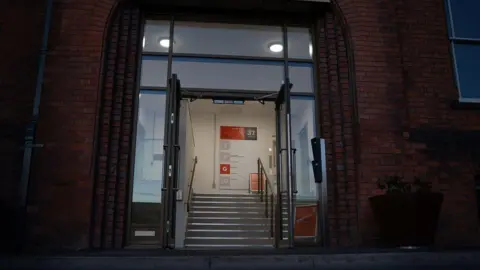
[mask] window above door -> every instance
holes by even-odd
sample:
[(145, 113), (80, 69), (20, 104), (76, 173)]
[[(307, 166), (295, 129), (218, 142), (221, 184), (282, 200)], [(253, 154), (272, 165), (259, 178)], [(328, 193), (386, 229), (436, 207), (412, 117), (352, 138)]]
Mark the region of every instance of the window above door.
[(314, 90), (314, 79), (313, 50), (312, 46), (310, 28), (297, 25), (284, 27), (280, 25), (273, 25), (208, 22), (177, 21), (147, 20), (144, 30), (140, 85), (141, 89), (164, 89), (167, 84), (167, 74), (174, 73), (180, 76), (182, 87), (189, 90), (211, 90), (277, 92), (284, 79), (285, 68), (288, 70), (289, 78), (293, 84), (292, 93), (299, 93), (313, 96)]
[[(216, 23), (190, 22), (181, 22), (175, 22), (173, 38), (173, 54), (181, 56), (185, 54), (199, 56), (205, 56), (251, 58), (280, 59), (284, 59), (283, 47), (284, 47), (282, 26), (251, 25)], [(163, 21), (146, 21), (143, 43), (143, 49), (144, 53), (160, 54), (167, 53), (170, 45), (169, 30), (169, 22)], [(298, 27), (288, 27), (288, 58), (293, 60), (298, 59), (312, 60), (312, 46), (309, 29)]]

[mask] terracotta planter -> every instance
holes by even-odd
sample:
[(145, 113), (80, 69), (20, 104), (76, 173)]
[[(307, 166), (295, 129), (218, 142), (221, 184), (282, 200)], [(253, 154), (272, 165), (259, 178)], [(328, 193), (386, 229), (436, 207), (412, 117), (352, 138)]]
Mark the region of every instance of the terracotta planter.
[(375, 196), (369, 198), (376, 221), (380, 231), (380, 237), (383, 245), (387, 247), (414, 246), (424, 247), (433, 245), (435, 237), (439, 214), (443, 200), (443, 194), (439, 193), (399, 193), (397, 194), (390, 194)]

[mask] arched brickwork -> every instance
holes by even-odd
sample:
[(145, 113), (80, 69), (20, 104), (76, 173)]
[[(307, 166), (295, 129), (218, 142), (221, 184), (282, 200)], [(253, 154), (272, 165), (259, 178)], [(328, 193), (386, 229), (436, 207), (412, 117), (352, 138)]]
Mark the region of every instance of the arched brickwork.
[(357, 166), (355, 157), (358, 152), (356, 141), (356, 126), (357, 122), (355, 110), (355, 93), (350, 83), (352, 79), (348, 72), (349, 62), (347, 51), (346, 35), (340, 18), (336, 12), (328, 11), (318, 21), (315, 28), (317, 53), (319, 102), (320, 114), (319, 120), (321, 135), (326, 141), (327, 168), (328, 210), (327, 217), (329, 238), (327, 242), (330, 246), (355, 246), (358, 242), (358, 226), (357, 207), (358, 203), (357, 188)]
[(103, 82), (101, 90), (101, 105), (99, 127), (97, 141), (97, 157), (95, 176), (95, 191), (92, 210), (92, 223), (91, 246), (95, 248), (119, 248), (124, 247), (129, 193), (128, 183), (130, 178), (130, 166), (132, 158), (132, 153), (134, 113), (134, 106), (137, 88), (138, 55), (141, 42), (141, 21), (140, 10), (135, 5), (127, 4), (120, 6), (118, 13), (114, 15), (107, 39), (105, 54), (105, 61)]

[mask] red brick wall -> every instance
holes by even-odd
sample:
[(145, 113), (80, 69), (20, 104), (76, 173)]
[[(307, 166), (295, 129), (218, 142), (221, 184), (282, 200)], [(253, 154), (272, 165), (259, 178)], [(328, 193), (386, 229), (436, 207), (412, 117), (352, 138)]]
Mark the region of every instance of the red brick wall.
[(4, 243), (0, 249), (11, 249), (15, 235), (15, 210), (18, 202), (19, 182), (21, 177), (23, 152), (21, 148), (25, 133), (25, 128), (31, 119), (33, 102), (40, 50), (41, 37), (43, 30), (43, 21), (45, 5), (44, 1), (10, 0), (2, 2), (0, 12), (0, 135), (0, 212), (2, 216), (2, 222), (0, 222), (0, 242)]
[(1, 166), (0, 197), (0, 203), (16, 204), (16, 196), (18, 192), (18, 184), (21, 173), (21, 160), (24, 152), (19, 148), (22, 146), (25, 133), (25, 126), (31, 120), (33, 102), (40, 49), (41, 37), (43, 30), (43, 21), (45, 5), (44, 1), (11, 0), (3, 2), (0, 11), (0, 57), (1, 61), (0, 68), (0, 162)]
[(74, 1), (60, 0), (54, 2), (53, 19), (46, 66), (45, 83), (40, 110), (40, 118), (38, 126), (37, 141), (46, 145), (34, 157), (33, 162), (29, 208), (31, 237), (30, 242), (34, 245), (56, 248), (87, 248), (91, 217), (91, 207), (94, 176), (94, 140), (96, 133), (95, 129), (98, 118), (99, 92), (105, 31), (110, 14), (117, 0), (94, 0)]
[[(440, 133), (432, 129), (441, 127), (452, 130), (474, 130), (479, 128), (480, 118), (476, 112), (468, 111), (455, 111), (450, 108), (450, 103), (458, 98), (457, 90), (454, 84), (443, 2), (439, 0), (427, 0), (423, 1), (403, 0), (398, 1), (334, 0), (348, 24), (354, 47), (360, 131), (361, 156), (357, 161), (360, 165), (359, 192), (361, 243), (370, 244), (375, 242), (375, 231), (367, 198), (375, 193), (374, 178), (387, 173), (403, 172), (409, 175), (427, 171), (434, 174), (434, 187), (446, 195), (441, 215), (436, 245), (459, 246), (480, 244), (478, 219), (476, 213), (473, 172), (470, 168), (469, 160), (457, 162), (434, 155), (426, 155), (424, 149), (430, 147), (423, 143), (415, 143), (408, 141), (408, 130), (419, 128), (432, 130), (432, 134)], [(462, 156), (461, 149), (452, 154)], [(436, 145), (436, 151), (441, 150), (442, 146)]]
[[(450, 246), (480, 243), (473, 186), (473, 174), (466, 162), (445, 161), (423, 152), (428, 146), (424, 143), (414, 143), (406, 139), (409, 129), (442, 127), (450, 129), (471, 130), (480, 128), (480, 118), (476, 112), (451, 110), (449, 104), (458, 97), (454, 84), (442, 0), (415, 1), (411, 0), (388, 1), (382, 0), (335, 0), (348, 26), (353, 41), (359, 118), (359, 134), (355, 133), (355, 122), (348, 84), (346, 56), (341, 29), (331, 14), (317, 26), (319, 35), (321, 116), (322, 134), (328, 139), (329, 169), (329, 219), (333, 245), (345, 246), (357, 244), (369, 245), (375, 243), (376, 228), (373, 224), (367, 198), (375, 193), (374, 178), (386, 173), (428, 171), (439, 173), (434, 186), (446, 194), (436, 243)], [(75, 1), (59, 0), (55, 2), (38, 130), (38, 142), (46, 145), (34, 156), (29, 212), (31, 228), (31, 242), (37, 245), (64, 248), (84, 248), (89, 246), (89, 239), (95, 247), (119, 247), (123, 241), (124, 207), (122, 194), (126, 191), (128, 132), (132, 127), (129, 118), (132, 114), (131, 106), (122, 106), (132, 102), (132, 61), (123, 49), (108, 52), (108, 65), (102, 71), (104, 40), (111, 42), (119, 35), (105, 38), (108, 22), (114, 22), (112, 11), (119, 0), (93, 0)], [(0, 198), (12, 200), (19, 176), (21, 151), (16, 151), (22, 142), (23, 126), (30, 118), (45, 1), (7, 1), (7, 8), (0, 10), (0, 52), (3, 62), (0, 68), (0, 162), (4, 167)], [(114, 71), (112, 65), (120, 68), (116, 76), (105, 74)], [(115, 44), (129, 42), (124, 34)], [(88, 239), (93, 221), (93, 238)], [(100, 104), (112, 104), (101, 111)], [(112, 55), (124, 55), (115, 61)], [(97, 210), (92, 221), (92, 209)], [(100, 154), (96, 160), (97, 146)], [(356, 160), (356, 150), (361, 150)]]
[(319, 116), (321, 135), (326, 141), (328, 192), (328, 229), (330, 237), (329, 242), (330, 246), (354, 246), (358, 237), (358, 223), (357, 210), (358, 192), (356, 169), (354, 160), (357, 150), (354, 139), (354, 120), (352, 93), (349, 89), (348, 65), (344, 35), (338, 20), (330, 11), (317, 22), (315, 29), (318, 66), (318, 83), (320, 115)]

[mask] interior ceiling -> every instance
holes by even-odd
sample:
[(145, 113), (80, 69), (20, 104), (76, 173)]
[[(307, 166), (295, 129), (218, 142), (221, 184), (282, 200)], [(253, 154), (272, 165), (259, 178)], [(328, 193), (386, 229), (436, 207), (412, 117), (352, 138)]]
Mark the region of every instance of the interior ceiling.
[[(205, 113), (228, 114), (237, 114), (248, 115), (254, 117), (275, 117), (275, 106), (274, 102), (266, 102), (263, 104), (257, 101), (245, 101), (244, 105), (226, 104), (214, 104), (211, 99), (199, 99), (189, 103), (191, 114), (200, 113)], [(291, 111), (292, 117), (297, 116), (303, 115), (305, 110), (304, 103), (297, 103), (291, 102)]]
[(190, 103), (190, 110), (191, 114), (205, 113), (228, 114), (236, 114), (249, 115), (257, 117), (273, 117), (275, 116), (274, 112), (275, 106), (273, 102), (265, 102), (265, 104), (255, 101), (245, 101), (245, 104), (241, 105), (229, 104), (214, 104), (212, 100), (208, 99), (198, 99)]

